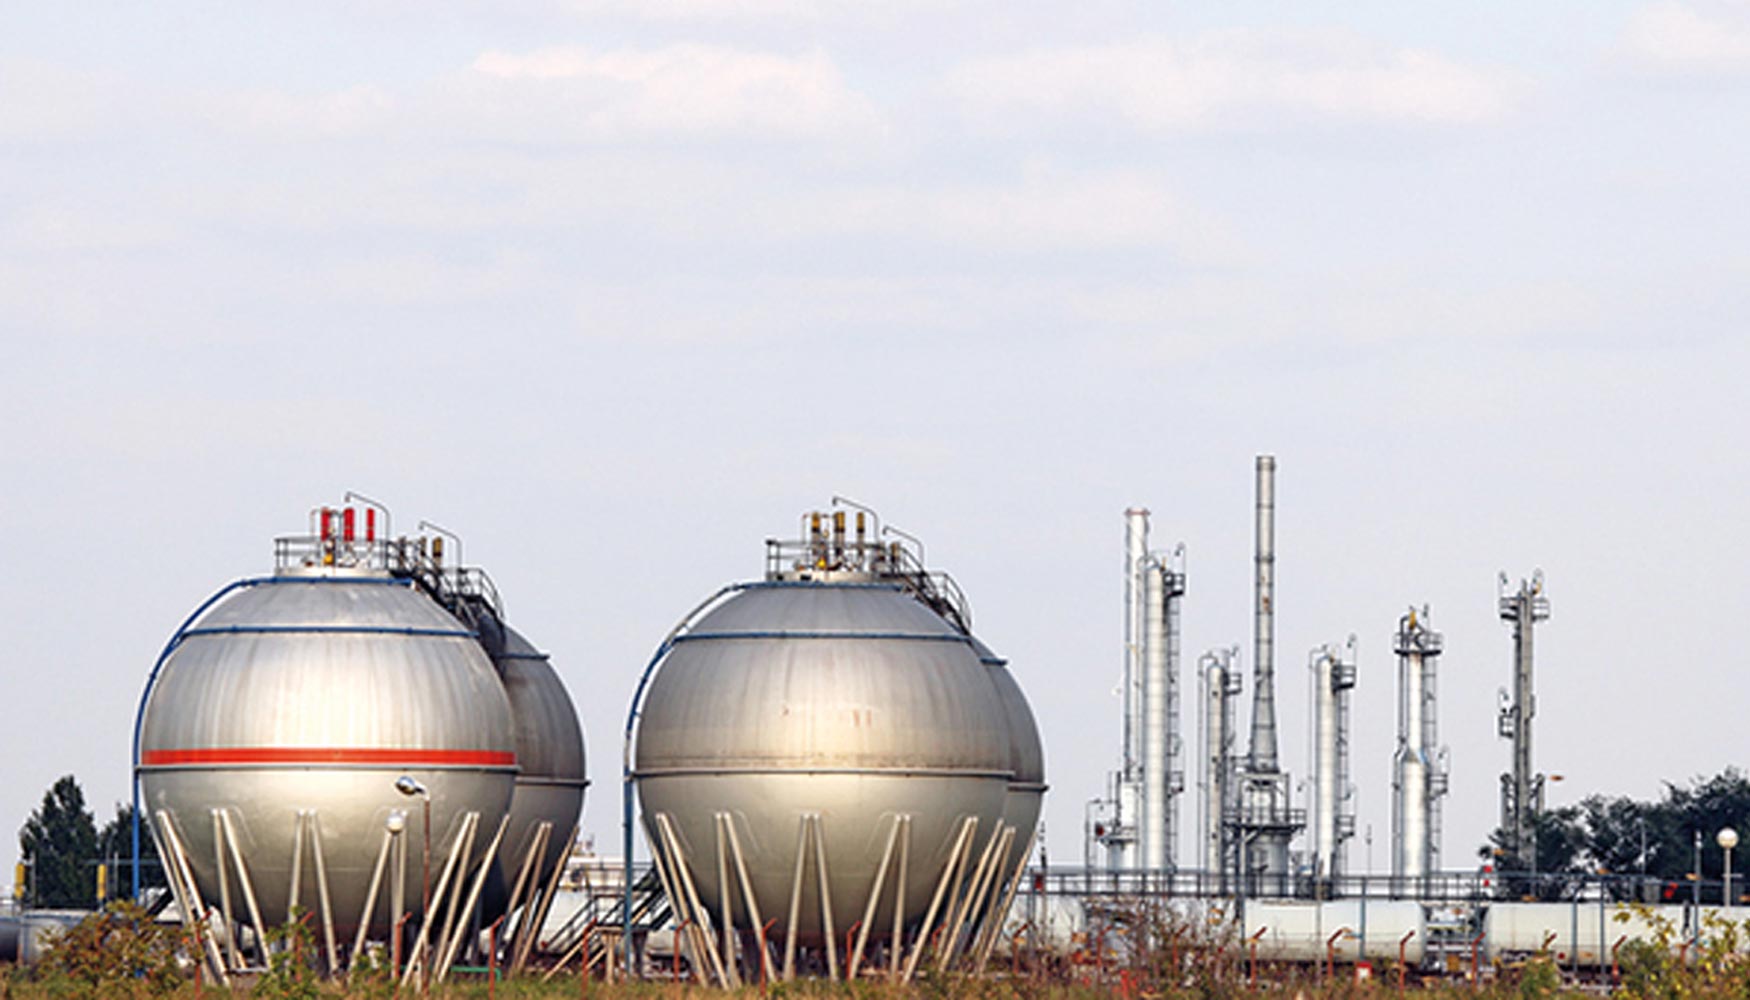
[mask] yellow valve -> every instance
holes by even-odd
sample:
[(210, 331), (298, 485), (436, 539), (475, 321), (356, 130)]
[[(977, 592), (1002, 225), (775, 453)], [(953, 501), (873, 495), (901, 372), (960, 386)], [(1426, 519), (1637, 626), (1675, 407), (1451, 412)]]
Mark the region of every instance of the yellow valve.
[(107, 865), (100, 863), (96, 869), (96, 897), (99, 904), (103, 903), (107, 897)]

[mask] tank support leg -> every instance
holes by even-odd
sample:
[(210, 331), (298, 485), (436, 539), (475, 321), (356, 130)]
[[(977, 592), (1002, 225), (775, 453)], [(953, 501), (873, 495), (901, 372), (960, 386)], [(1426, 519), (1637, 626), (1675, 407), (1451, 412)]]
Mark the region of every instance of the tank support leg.
[(297, 912), (300, 902), (302, 879), (302, 867), (304, 836), (307, 816), (304, 810), (298, 810), (295, 819), (286, 922), (291, 923), (297, 919)]
[(719, 984), (724, 984), (728, 981), (723, 962), (709, 928), (709, 913), (703, 905), (669, 816), (665, 814), (657, 814), (657, 822), (662, 835), (669, 846), (675, 872), (690, 912), (694, 917), (695, 941), (702, 945), (701, 950)]
[[(504, 936), (507, 959), (514, 958), (516, 945), (522, 929), (528, 922), (529, 910), (535, 901), (536, 883), (540, 875), (540, 860), (544, 855), (551, 832), (551, 821), (541, 821), (533, 830), (506, 906), (507, 921)], [(525, 888), (529, 897), (524, 899)]]
[[(530, 953), (537, 943), (554, 900), (558, 885), (566, 869), (566, 863), (578, 832), (578, 825), (574, 824), (564, 842), (564, 848), (550, 873), (538, 906), (534, 910), (532, 920), (528, 921), (526, 934), (519, 929), (522, 939), (511, 974), (519, 974), (526, 964)], [(630, 935), (629, 927), (626, 932)]]
[(180, 896), (177, 901), (182, 910), (185, 923), (201, 947), (216, 981), (228, 989), (229, 979), (222, 956), (208, 929), (208, 919), (200, 898), (199, 889), (182, 843), (167, 812), (159, 810), (153, 830), (174, 895)]
[[(471, 924), (471, 917), (477, 905), (485, 883), (491, 872), (496, 861), (497, 853), (511, 818), (507, 813), (501, 820), (499, 827), (481, 857), (475, 877), (459, 914), (454, 933), (447, 943), (436, 971), (437, 975), (436, 981), (441, 983), (446, 980), (449, 969), (455, 960), (463, 939)], [(458, 880), (458, 890), (462, 883)]]
[(406, 963), (401, 982), (403, 987), (411, 984), (416, 971), (423, 978), (427, 977), (425, 954), (431, 933), (433, 913), (444, 896), (463, 846), (462, 841), (478, 818), (478, 813), (470, 812), (463, 816), (455, 844), (446, 858), (439, 878), (438, 885), (431, 898), (432, 906), (421, 914), (420, 929)]
[(958, 951), (963, 929), (967, 926), (969, 916), (976, 911), (993, 865), (996, 851), (1006, 827), (1000, 821), (993, 829), (970, 880), (966, 882), (964, 895), (960, 897), (959, 906), (950, 908), (954, 918), (946, 926), (938, 949), (937, 962), (937, 971), (945, 971)]
[(746, 866), (745, 859), (731, 814), (723, 814), (723, 821), (730, 849), (759, 951), (762, 976), (762, 981), (769, 982), (773, 977), (771, 958), (763, 920)]
[(900, 832), (899, 837), (899, 863), (895, 888), (892, 931), (889, 946), (889, 982), (898, 982), (903, 946), (903, 922), (909, 866), (909, 850), (912, 828), (912, 817), (908, 814), (899, 817)]
[(734, 896), (729, 876), (729, 860), (724, 827), (725, 813), (714, 813), (713, 819), (719, 898), (721, 947), (726, 969), (725, 987), (734, 989), (741, 986), (735, 956)]
[(904, 968), (900, 982), (908, 982), (915, 974), (917, 965), (930, 940), (930, 934), (936, 914), (951, 883), (957, 884), (956, 874), (962, 863), (962, 858), (969, 853), (971, 840), (977, 824), (977, 817), (967, 817), (963, 821), (956, 837), (947, 863), (941, 876)]
[(976, 953), (998, 897), (1006, 887), (1007, 861), (1014, 842), (1016, 830), (1002, 823), (1000, 839), (980, 882), (976, 895), (968, 911), (970, 915), (960, 942), (969, 962)]
[[(459, 922), (465, 924), (465, 920), (459, 920), (463, 892), (475, 842), (477, 838), (480, 814), (470, 812), (455, 850), (459, 855), (448, 903), (444, 905), (444, 920), (441, 932), (432, 943), (441, 957), (447, 950), (447, 943)], [(427, 981), (443, 973), (443, 963), (436, 961), (426, 973)], [(433, 894), (434, 904), (443, 902), (446, 893), (440, 891)]]
[(846, 981), (855, 981), (859, 970), (891, 861), (895, 853), (902, 819), (896, 814), (868, 895), (855, 945), (848, 960)]
[[(397, 831), (388, 828), (384, 834), (368, 887), (367, 893), (359, 921), (359, 926), (347, 962), (348, 979), (356, 968), (360, 956), (364, 950), (366, 939), (372, 920), (383, 876), (392, 846), (397, 836)], [(394, 921), (392, 917), (390, 924), (392, 934)]]
[(311, 850), (314, 864), (328, 975), (333, 978), (338, 971), (337, 945), (329, 885), (327, 877), (324, 848), (321, 836), (319, 815), (312, 809), (308, 815)]
[(836, 934), (833, 917), (828, 876), (829, 868), (823, 831), (819, 814), (810, 814), (809, 823), (815, 845), (815, 853), (818, 887), (818, 896), (822, 919), (829, 980), (837, 980), (838, 970), (836, 944)]
[[(704, 952), (691, 937), (697, 922), (680, 890), (678, 876), (671, 868), (674, 861), (669, 852), (662, 825), (663, 814), (657, 812), (650, 821), (655, 828), (650, 834), (652, 860), (664, 893), (669, 902), (672, 913), (677, 922), (674, 943), (677, 952), (681, 945), (681, 938), (684, 931), (691, 947), (691, 954), (696, 958)], [(696, 960), (692, 963), (694, 975), (702, 985), (707, 985), (702, 962)], [(630, 940), (630, 914), (622, 914), (624, 931)], [(628, 976), (632, 972), (628, 966)]]
[(783, 980), (790, 981), (794, 976), (794, 961), (800, 913), (802, 887), (809, 841), (809, 827), (807, 814), (799, 818), (798, 839), (786, 930)]
[(989, 917), (983, 941), (979, 947), (975, 974), (982, 974), (989, 960), (1016, 898), (1021, 880), (1025, 874), (1027, 859), (1031, 854), (1037, 835), (1030, 837), (1021, 853), (1013, 858), (1009, 869), (1011, 873), (1008, 877), (1006, 891)]
[(229, 959), (229, 966), (234, 971), (242, 971), (242, 959), (236, 933), (225, 851), (224, 831), (219, 809), (213, 809), (210, 813), (213, 837), (214, 858), (218, 881), (222, 918), (222, 930)]
[(256, 934), (256, 950), (262, 967), (267, 967), (269, 960), (267, 949), (268, 939), (253, 885), (229, 811), (222, 808), (219, 813), (228, 847), (237, 876), (238, 882)]

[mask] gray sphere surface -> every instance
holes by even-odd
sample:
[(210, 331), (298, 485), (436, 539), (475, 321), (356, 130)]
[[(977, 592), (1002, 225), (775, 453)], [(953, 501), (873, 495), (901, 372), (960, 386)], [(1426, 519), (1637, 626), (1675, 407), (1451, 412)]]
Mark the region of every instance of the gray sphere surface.
[[(897, 817), (911, 816), (912, 831), (901, 920), (918, 922), (949, 859), (953, 838), (966, 818), (974, 818), (979, 849), (1004, 817), (1015, 764), (1004, 700), (973, 640), (897, 585), (885, 582), (772, 582), (750, 585), (702, 617), (674, 644), (652, 678), (638, 721), (635, 770), (647, 831), (665, 814), (675, 828), (705, 906), (714, 914), (723, 911), (719, 870), (720, 814), (734, 825), (762, 918), (776, 921), (773, 934), (786, 934), (802, 817), (817, 814), (825, 845), (833, 922), (840, 935), (860, 916)], [(817, 940), (823, 923), (817, 890), (806, 889), (797, 922), (800, 939)], [(894, 917), (889, 888), (872, 925), (884, 932)], [(737, 894), (731, 905), (744, 930), (750, 917)]]
[[(429, 790), (434, 868), (446, 841), (468, 811), (481, 814), (477, 851), (491, 837), (510, 805), (518, 762), (509, 700), (483, 649), (459, 622), (407, 581), (364, 570), (309, 570), (250, 586), (226, 597), (188, 628), (160, 672), (143, 711), (139, 759), (145, 815), (166, 811), (184, 845), (203, 898), (216, 905), (220, 897), (215, 852), (215, 816), (229, 814), (265, 921), (274, 926), (286, 919), (300, 815), (310, 816), (320, 840), (338, 933), (349, 936), (358, 926), (371, 873), (386, 831), (398, 822), (409, 840), (407, 877), (411, 910), (418, 908), (424, 820), (420, 801), (396, 791), (395, 780), (408, 774)], [(299, 905), (315, 911), (319, 900), (310, 839), (304, 840)], [(372, 923), (376, 934), (387, 933), (386, 888)], [(237, 919), (246, 919), (234, 870), (228, 872)]]

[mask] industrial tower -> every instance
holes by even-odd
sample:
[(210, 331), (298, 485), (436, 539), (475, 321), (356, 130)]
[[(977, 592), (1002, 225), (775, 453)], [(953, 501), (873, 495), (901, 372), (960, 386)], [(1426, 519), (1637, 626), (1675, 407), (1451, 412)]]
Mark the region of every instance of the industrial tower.
[(1239, 777), (1239, 808), (1236, 825), (1246, 892), (1286, 893), (1290, 874), (1288, 843), (1304, 824), (1305, 811), (1291, 808), (1290, 776), (1280, 768), (1274, 697), (1274, 557), (1275, 457), (1259, 455), (1255, 467), (1255, 557), (1253, 703), (1249, 752), (1244, 771)]
[(1243, 676), (1237, 668), (1240, 650), (1238, 646), (1206, 652), (1199, 658), (1200, 700), (1200, 745), (1199, 778), (1201, 825), (1200, 832), (1202, 863), (1207, 876), (1215, 880), (1210, 887), (1225, 886), (1227, 873), (1235, 869), (1233, 849), (1237, 809), (1236, 762), (1233, 750), (1236, 738), (1235, 709), (1243, 684)]
[(1356, 638), (1350, 635), (1346, 645), (1326, 644), (1311, 651), (1309, 665), (1313, 690), (1311, 697), (1314, 789), (1311, 814), (1311, 873), (1322, 890), (1346, 873), (1346, 842), (1353, 837), (1355, 826), (1353, 787), (1350, 780), (1350, 702), (1356, 682)]
[(1536, 711), (1533, 678), (1533, 635), (1535, 623), (1548, 619), (1550, 611), (1541, 570), (1536, 570), (1529, 581), (1522, 580), (1516, 593), (1508, 593), (1509, 579), (1503, 571), (1500, 576), (1499, 614), (1502, 620), (1513, 624), (1514, 646), (1514, 685), (1511, 697), (1504, 688), (1499, 694), (1499, 736), (1513, 741), (1512, 772), (1502, 774), (1501, 826), (1506, 838), (1503, 848), (1518, 864), (1528, 864), (1533, 872), (1537, 866), (1534, 817), (1543, 807), (1545, 776), (1532, 771), (1532, 721)]
[(1185, 591), (1184, 544), (1168, 553), (1149, 551), (1149, 510), (1135, 507), (1125, 510), (1125, 612), (1124, 667), (1121, 685), (1123, 708), (1123, 744), (1120, 770), (1111, 773), (1106, 797), (1092, 801), (1087, 851), (1092, 864), (1095, 845), (1103, 850), (1105, 866), (1114, 869), (1167, 870), (1173, 868), (1177, 823), (1177, 795), (1184, 789), (1179, 718), (1180, 601)]
[(1448, 788), (1448, 756), (1446, 748), (1438, 745), (1437, 660), (1443, 649), (1443, 636), (1427, 627), (1428, 610), (1425, 606), (1419, 613), (1413, 608), (1400, 620), (1393, 647), (1399, 658), (1397, 743), (1393, 764), (1394, 783), (1392, 872), (1395, 892), (1416, 892), (1413, 882), (1431, 875), (1438, 867), (1441, 837), (1441, 800)]

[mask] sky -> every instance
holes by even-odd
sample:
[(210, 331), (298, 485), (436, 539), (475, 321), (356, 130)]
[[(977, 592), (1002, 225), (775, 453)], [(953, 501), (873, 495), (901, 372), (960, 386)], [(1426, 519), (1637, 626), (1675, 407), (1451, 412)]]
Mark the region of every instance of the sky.
[(1010, 660), (1038, 715), (1048, 758), (1047, 840), (1053, 861), (1079, 861), (1084, 806), (1118, 762), (1123, 625), (1123, 510), (1150, 507), (1156, 545), (1186, 544), (1185, 654), (1250, 642), (1252, 459), (1278, 456), (1278, 703), (1285, 768), (1307, 774), (1307, 650), (1358, 636), (1353, 769), (1359, 814), (1351, 868), (1388, 868), (1397, 619), (1414, 603), (1445, 633), (1439, 726), (1452, 752), (1444, 863), (1466, 868), (1498, 815), (1497, 689), (1509, 683), (1511, 633), (1496, 617), (1497, 578), (1544, 571), (1553, 616), (1538, 632), (1536, 758), (1558, 806), (1591, 794), (1660, 795), (1662, 784), (1745, 764), (1746, 655), (1728, 627), (1749, 603), (1745, 383), (1750, 380), (1750, 3), (1720, 2), (1175, 4), (784, 0), (367, 0), (363, 2), (34, 5), (13, 11), (0, 38), (0, 505), (3, 520), (0, 829), (15, 831), (58, 775), (76, 774), (102, 819), (128, 794), (130, 726), (147, 670), (182, 617), (227, 581), (271, 568), (272, 537), (304, 531), (308, 510), (356, 490), (456, 532), (501, 588), (512, 623), (553, 656), (587, 727), (593, 780), (584, 825), (617, 844), (620, 732), (638, 672), (675, 620), (723, 583), (760, 575), (764, 541), (842, 493), (917, 536), (970, 595), (977, 633)]

